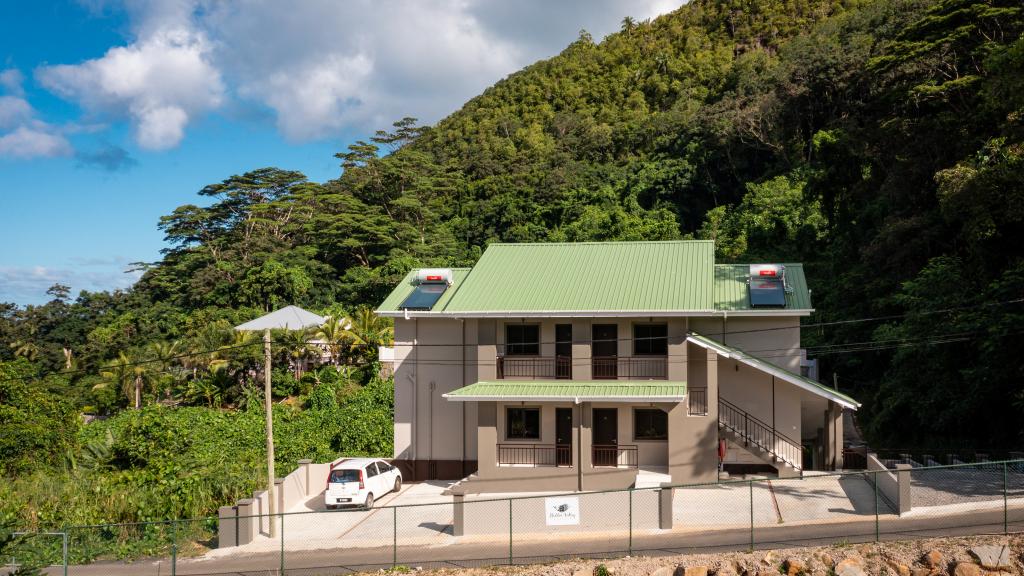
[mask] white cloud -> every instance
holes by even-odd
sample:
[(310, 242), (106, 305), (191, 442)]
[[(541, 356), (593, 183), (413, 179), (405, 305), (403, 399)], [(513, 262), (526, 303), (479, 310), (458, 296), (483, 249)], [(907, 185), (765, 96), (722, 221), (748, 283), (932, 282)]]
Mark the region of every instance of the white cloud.
[(23, 77), (19, 69), (13, 68), (0, 71), (0, 87), (6, 92), (14, 96), (24, 96), (23, 86), (22, 88)]
[(133, 123), (137, 143), (144, 148), (159, 150), (176, 146), (183, 138), (186, 125), (196, 116), (219, 106), (223, 100), (225, 88), (218, 70), (209, 59), (211, 47), (204, 34), (196, 30), (178, 26), (179, 22), (171, 21), (166, 28), (158, 28), (145, 37), (127, 46), (110, 48), (104, 56), (78, 64), (43, 67), (37, 71), (37, 77), (44, 86), (63, 97), (75, 100), (91, 111), (116, 117), (125, 113)]
[(96, 113), (127, 116), (134, 125), (137, 143), (149, 149), (175, 147), (192, 120), (222, 105), (230, 91), (271, 109), (279, 131), (291, 140), (307, 140), (378, 129), (403, 116), (413, 115), (425, 122), (435, 122), (499, 79), (541, 58), (558, 53), (585, 28), (597, 39), (617, 30), (626, 15), (642, 20), (676, 8), (683, 0), (525, 0), (514, 2), (503, 0), (369, 0), (282, 2), (271, 0), (158, 0), (121, 3), (132, 23), (133, 38), (129, 45), (111, 48), (104, 56), (78, 64), (43, 67), (37, 74), (44, 86)]
[(32, 108), (24, 98), (13, 96), (4, 95), (0, 97), (0, 130), (8, 130), (21, 125), (31, 120), (33, 113)]
[(122, 266), (112, 266), (103, 270), (88, 270), (53, 267), (38, 265), (36, 266), (0, 266), (0, 302), (10, 301), (20, 304), (41, 304), (51, 299), (46, 294), (46, 290), (53, 285), (58, 283), (70, 286), (74, 295), (80, 290), (99, 291), (117, 289), (127, 289), (141, 277), (141, 271), (125, 272)]
[(19, 70), (13, 68), (0, 71), (0, 88), (8, 94), (0, 94), (0, 158), (7, 157), (22, 159), (71, 155), (72, 148), (60, 129), (35, 118), (35, 110), (24, 97), (24, 91), (22, 85), (23, 78)]
[(67, 140), (61, 135), (41, 129), (33, 128), (26, 126), (20, 126), (13, 131), (0, 136), (0, 156), (8, 156), (18, 158), (48, 157), (70, 155), (73, 151)]

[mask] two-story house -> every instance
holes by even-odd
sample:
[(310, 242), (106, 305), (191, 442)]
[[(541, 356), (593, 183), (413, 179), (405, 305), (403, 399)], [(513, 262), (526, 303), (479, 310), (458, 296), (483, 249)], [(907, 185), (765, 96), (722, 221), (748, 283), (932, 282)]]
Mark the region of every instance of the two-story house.
[(395, 460), (411, 479), (460, 479), (465, 492), (495, 492), (612, 489), (632, 486), (646, 470), (677, 483), (717, 481), (720, 463), (735, 471), (763, 471), (791, 477), (805, 470), (842, 467), (842, 408), (857, 409), (857, 401), (801, 374), (800, 320), (814, 311), (801, 264), (715, 264), (711, 241), (491, 244), (473, 268), (412, 270), (376, 311), (395, 320)]

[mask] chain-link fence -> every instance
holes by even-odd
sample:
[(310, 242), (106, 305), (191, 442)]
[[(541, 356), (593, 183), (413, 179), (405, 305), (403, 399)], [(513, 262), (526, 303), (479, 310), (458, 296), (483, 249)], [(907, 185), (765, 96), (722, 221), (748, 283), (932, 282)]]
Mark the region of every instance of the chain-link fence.
[(2, 562), (8, 565), (49, 565), (49, 573), (81, 576), (239, 574), (339, 574), (402, 567), (470, 566), (545, 562), (563, 558), (670, 554), (863, 542), (911, 538), (1024, 532), (1024, 460), (919, 467), (894, 461), (891, 468), (875, 457), (872, 470), (837, 473), (808, 472), (797, 478), (747, 477), (705, 484), (665, 485), (610, 491), (559, 494), (445, 495), (437, 485), (432, 492), (409, 485), (371, 509), (318, 510), (269, 515), (239, 516), (224, 524), (214, 517), (166, 522), (73, 527), (64, 531), (25, 535)]

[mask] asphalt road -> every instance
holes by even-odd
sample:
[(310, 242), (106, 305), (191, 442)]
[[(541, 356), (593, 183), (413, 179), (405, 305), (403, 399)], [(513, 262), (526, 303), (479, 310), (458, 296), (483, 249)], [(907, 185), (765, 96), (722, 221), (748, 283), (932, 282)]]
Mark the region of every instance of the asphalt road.
[[(490, 540), (467, 539), (446, 545), (398, 547), (397, 552), (390, 546), (378, 548), (343, 548), (285, 552), (285, 567), (288, 575), (304, 576), (345, 574), (390, 567), (393, 562), (401, 565), (430, 567), (508, 564), (510, 560), (518, 565), (577, 557), (610, 557), (626, 555), (669, 555), (685, 553), (742, 550), (750, 549), (752, 536), (754, 549), (869, 542), (876, 539), (875, 517), (844, 521), (755, 526), (753, 536), (749, 528), (690, 532), (668, 531), (633, 535), (631, 543), (628, 533), (568, 535), (531, 540), (521, 537), (512, 541), (511, 549), (507, 538), (496, 537)], [(1004, 512), (1001, 508), (964, 512), (942, 516), (881, 517), (877, 525), (879, 540), (1004, 533)], [(278, 573), (281, 565), (281, 552), (263, 552), (204, 560), (180, 559), (175, 574), (183, 576), (215, 575), (264, 576)], [(172, 573), (167, 559), (160, 561), (141, 561), (133, 563), (101, 563), (69, 567), (68, 574), (75, 576), (166, 576)], [(1012, 532), (1024, 531), (1024, 508), (1010, 508), (1008, 528)], [(47, 574), (62, 575), (62, 568), (51, 568)]]

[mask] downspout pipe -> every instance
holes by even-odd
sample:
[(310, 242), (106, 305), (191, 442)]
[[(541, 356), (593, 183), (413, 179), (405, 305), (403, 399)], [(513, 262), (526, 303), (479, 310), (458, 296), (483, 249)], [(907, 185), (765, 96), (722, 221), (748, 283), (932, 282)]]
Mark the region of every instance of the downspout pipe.
[[(462, 460), (460, 468), (462, 476), (466, 476), (467, 442), (466, 433), (466, 403), (462, 403)], [(466, 345), (466, 326), (465, 319), (460, 319), (461, 324), (462, 338), (461, 354), (462, 358), (461, 365), (461, 388), (466, 387)]]

